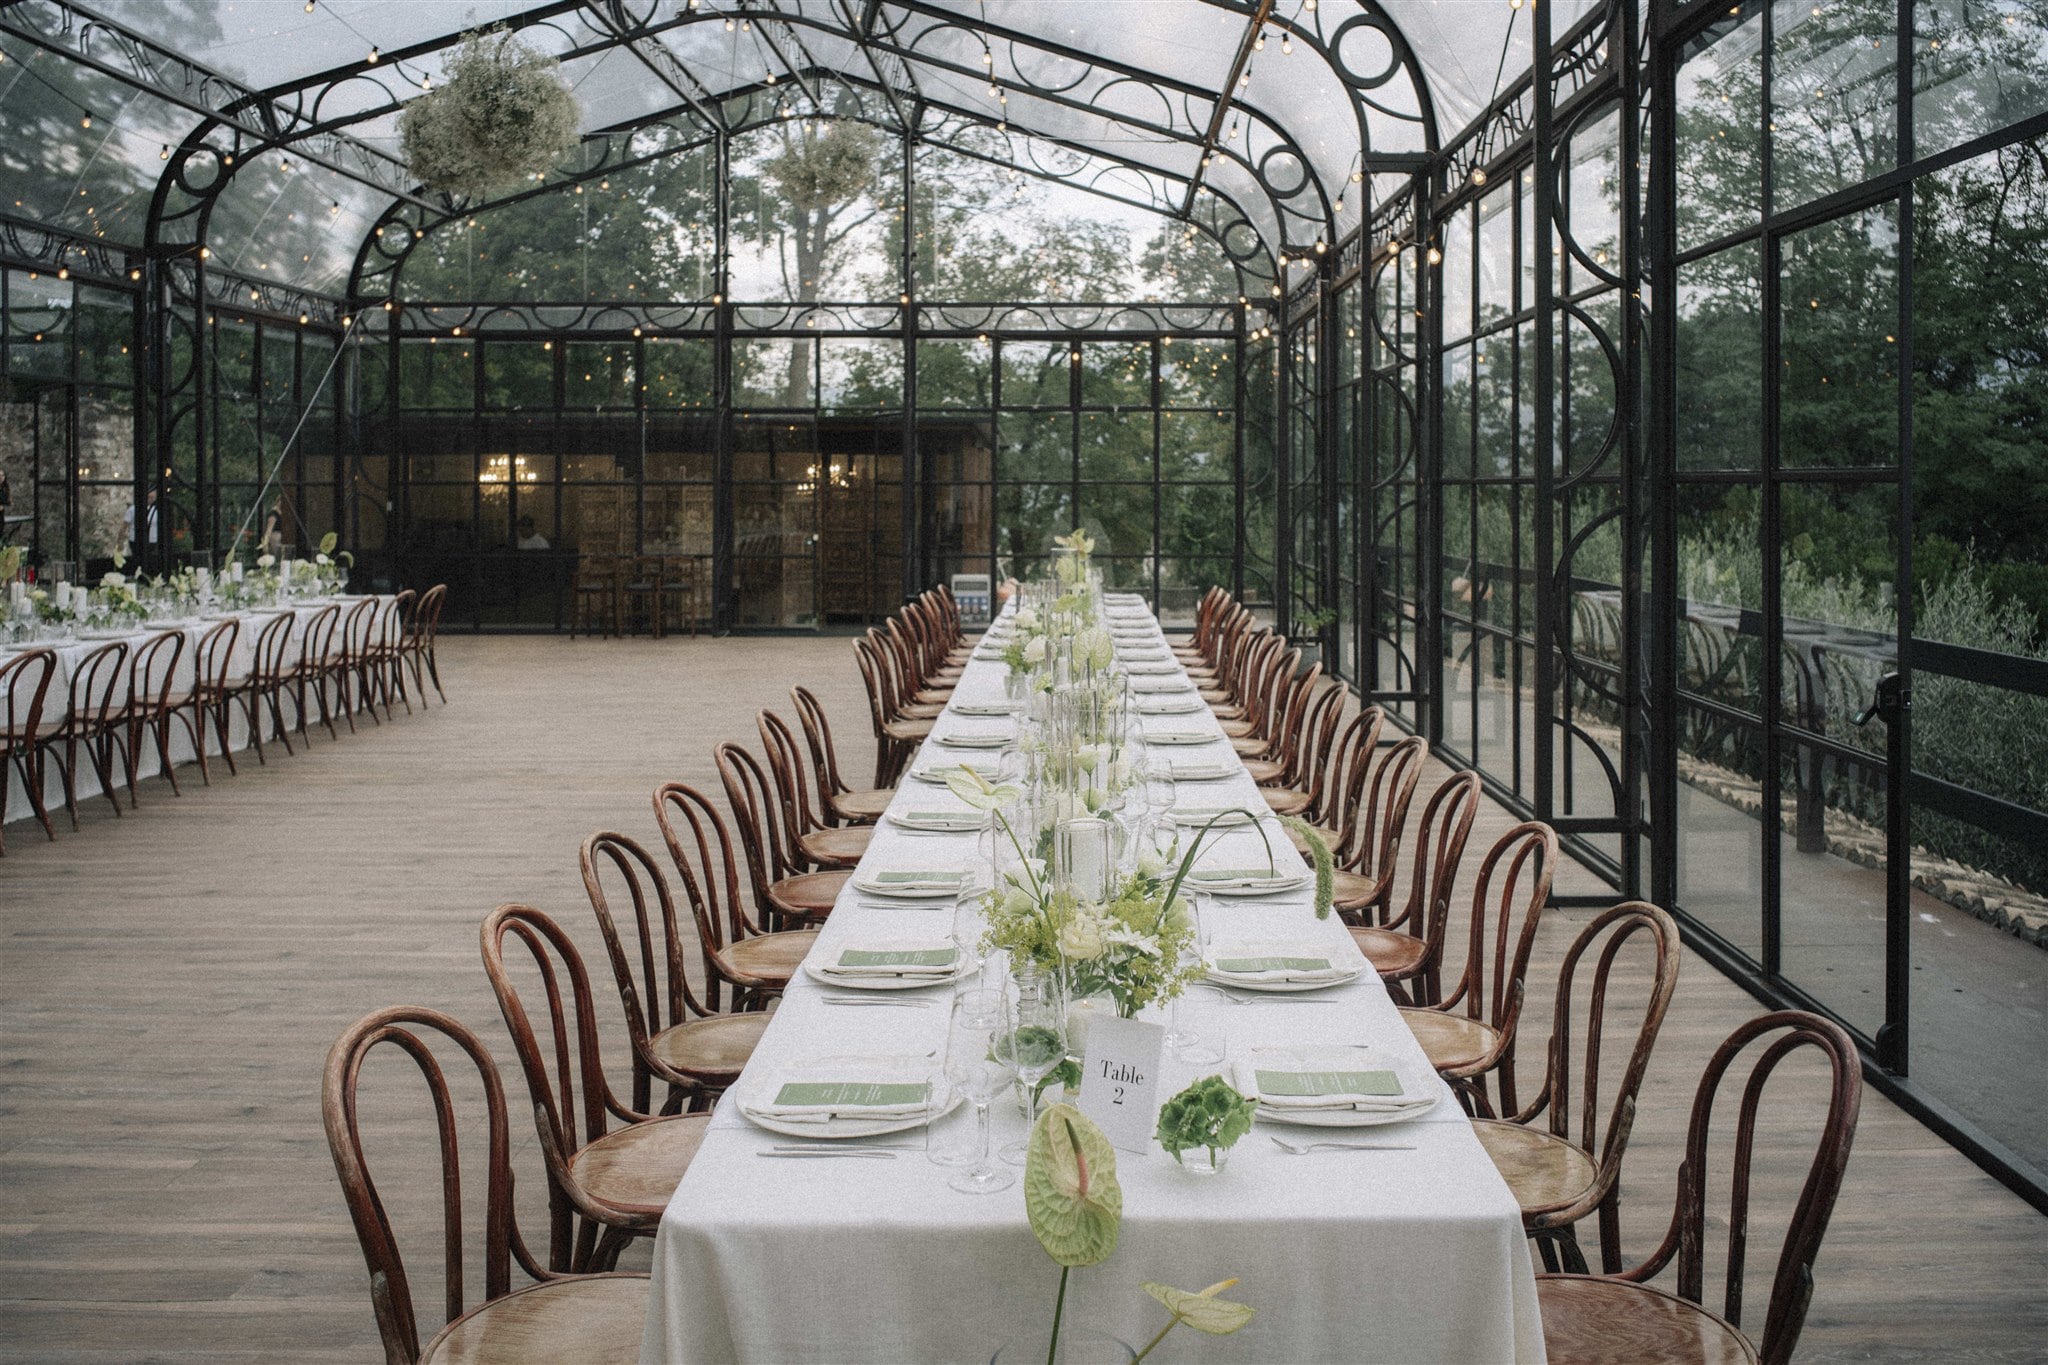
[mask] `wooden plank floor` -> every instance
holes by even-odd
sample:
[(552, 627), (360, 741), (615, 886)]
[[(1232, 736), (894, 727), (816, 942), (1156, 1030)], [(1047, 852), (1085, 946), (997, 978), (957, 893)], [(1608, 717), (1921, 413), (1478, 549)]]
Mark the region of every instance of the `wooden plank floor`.
[[(751, 734), (755, 707), (787, 708), (787, 681), (801, 680), (822, 694), (858, 773), (867, 761), (865, 709), (845, 640), (591, 641), (502, 637), (442, 642), (453, 703), (244, 771), (174, 800), (161, 780), (144, 787), (142, 809), (116, 822), (102, 803), (52, 846), (15, 824), (0, 872), (0, 1357), (28, 1360), (379, 1360), (361, 1257), (341, 1203), (319, 1123), (319, 1073), (326, 1049), (346, 1023), (384, 1003), (433, 1003), (476, 1025), (505, 1062), (511, 1058), (477, 958), (476, 922), (493, 904), (518, 898), (558, 913), (589, 952), (598, 946), (574, 863), (579, 839), (602, 826), (653, 839), (648, 792), (671, 777), (714, 787), (710, 745)], [(2048, 1224), (1886, 1101), (1867, 1095), (1847, 1187), (1823, 1252), (1801, 1357), (1809, 1360), (2048, 1359)], [(1756, 1007), (1748, 996), (1688, 955), (1629, 1156), (1624, 1244), (1639, 1257), (1662, 1230), (1693, 1083), (1713, 1045)], [(1554, 912), (1546, 921), (1531, 981), (1539, 999), (1584, 912)], [(1467, 873), (1507, 818), (1490, 810), (1475, 836)], [(529, 1139), (518, 1156), (529, 1206), (540, 1181)], [(1775, 1119), (1770, 1137), (1795, 1133), (1804, 1114)], [(1575, 868), (1559, 889), (1592, 888)]]

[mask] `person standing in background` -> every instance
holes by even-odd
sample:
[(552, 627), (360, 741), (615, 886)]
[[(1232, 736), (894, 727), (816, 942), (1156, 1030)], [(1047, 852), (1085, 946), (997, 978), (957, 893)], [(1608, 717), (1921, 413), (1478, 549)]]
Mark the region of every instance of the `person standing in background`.
[(138, 532), (136, 506), (131, 504), (124, 513), (124, 527), (127, 553), (132, 561), (141, 564), (145, 562), (145, 552), (153, 555), (159, 540), (159, 514), (157, 504), (157, 491), (153, 486), (145, 493), (143, 528)]

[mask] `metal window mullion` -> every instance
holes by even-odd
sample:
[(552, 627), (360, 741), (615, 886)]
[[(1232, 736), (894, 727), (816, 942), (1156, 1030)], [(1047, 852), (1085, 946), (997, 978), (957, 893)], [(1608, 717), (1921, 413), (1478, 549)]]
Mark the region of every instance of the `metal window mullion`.
[(1532, 9), (1533, 130), (1532, 146), (1535, 277), (1534, 319), (1536, 407), (1533, 439), (1536, 561), (1540, 567), (1536, 583), (1535, 708), (1537, 731), (1534, 759), (1534, 810), (1538, 819), (1549, 819), (1555, 814), (1554, 789), (1556, 779), (1554, 670), (1555, 622), (1549, 585), (1554, 582), (1554, 559), (1555, 363), (1552, 344), (1555, 274), (1550, 249), (1555, 237), (1552, 145), (1551, 16), (1549, 6), (1539, 4)]
[(1778, 487), (1781, 335), (1780, 286), (1782, 239), (1774, 221), (1774, 139), (1769, 135), (1774, 77), (1773, 44), (1775, 27), (1773, 7), (1765, 3), (1761, 15), (1762, 101), (1758, 112), (1762, 208), (1761, 311), (1764, 322), (1762, 340), (1762, 505), (1760, 585), (1763, 609), (1760, 710), (1762, 719), (1760, 964), (1767, 979), (1782, 981), (1780, 891), (1783, 866), (1780, 718), (1782, 699), (1782, 641), (1780, 491)]

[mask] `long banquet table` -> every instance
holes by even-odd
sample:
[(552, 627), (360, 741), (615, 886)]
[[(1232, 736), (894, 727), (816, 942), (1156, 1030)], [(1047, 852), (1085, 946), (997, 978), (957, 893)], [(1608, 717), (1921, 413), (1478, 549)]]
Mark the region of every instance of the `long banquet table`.
[[(75, 671), (89, 654), (118, 638), (131, 650), (111, 696), (116, 707), (126, 702), (129, 686), (129, 664), (148, 639), (167, 630), (178, 630), (187, 638), (177, 666), (173, 691), (188, 692), (193, 684), (199, 640), (228, 615), (239, 616), (241, 623), (229, 676), (241, 679), (254, 663), (256, 634), (281, 610), (292, 613), (294, 620), (286, 657), (296, 662), (307, 623), (325, 607), (339, 600), (345, 612), (361, 600), (360, 596), (335, 599), (311, 599), (283, 607), (252, 609), (160, 624), (98, 638), (74, 638), (10, 647), (0, 660), (26, 649), (49, 648), (58, 656), (45, 700), (43, 729), (69, 705), (69, 691)], [(9, 782), (6, 806), (0, 817), (6, 823), (33, 818), (33, 806), (22, 782)], [(81, 746), (75, 790), (80, 804), (102, 793), (97, 774)], [(176, 767), (195, 763), (196, 753), (184, 725), (171, 723), (171, 759)], [(55, 819), (63, 807), (63, 780), (56, 762), (45, 764), (44, 798)], [(230, 708), (230, 745), (237, 751), (250, 746), (250, 734), (244, 709), (238, 703)], [(145, 734), (138, 756), (138, 777), (155, 776), (162, 768), (153, 738)], [(210, 722), (207, 737), (209, 763), (222, 762)], [(391, 595), (378, 595), (380, 624), (390, 621)], [(268, 742), (274, 728), (266, 713), (262, 737)], [(125, 782), (125, 767), (115, 758), (117, 784)], [(296, 719), (289, 704), (285, 709), (288, 722)], [(337, 629), (334, 648), (340, 649), (340, 633)]]
[[(1125, 1212), (1115, 1255), (1072, 1276), (1065, 1322), (1142, 1345), (1166, 1319), (1140, 1285), (1151, 1280), (1191, 1290), (1234, 1275), (1241, 1282), (1226, 1295), (1259, 1310), (1240, 1334), (1216, 1339), (1181, 1328), (1153, 1358), (1249, 1361), (1540, 1361), (1545, 1357), (1532, 1266), (1516, 1203), (1448, 1089), (1425, 1116), (1389, 1126), (1342, 1130), (1256, 1125), (1215, 1176), (1184, 1171), (1161, 1149), (1117, 1155)], [(779, 1138), (748, 1123), (733, 1100), (756, 1077), (831, 1055), (920, 1056), (945, 1045), (950, 987), (907, 992), (930, 1008), (826, 1008), (828, 989), (800, 974), (792, 983), (741, 1081), (721, 1104), (658, 1229), (643, 1361), (987, 1361), (998, 1346), (1047, 1322), (1060, 1274), (1029, 1231), (1021, 1185), (980, 1197), (949, 1190), (946, 1169), (926, 1161), (918, 1132), (878, 1140), (902, 1146), (887, 1160), (759, 1160)], [(1225, 1038), (1232, 1058), (1248, 1047), (1357, 1042), (1431, 1072), (1378, 977), (1367, 970), (1357, 981), (1317, 993), (1235, 1004), (1209, 989), (1190, 990), (1182, 1007), (1194, 1029)], [(835, 954), (848, 943), (947, 934), (951, 909), (883, 908), (848, 886), (813, 953)], [(1227, 901), (1204, 918), (1293, 939), (1326, 935), (1334, 954), (1351, 946), (1338, 920), (1315, 921), (1308, 892)], [(908, 834), (884, 820), (860, 871), (975, 865), (974, 838)], [(1240, 763), (1227, 780), (1181, 785), (1177, 805), (1263, 807)], [(1275, 1132), (1302, 1141), (1333, 1137), (1410, 1144), (1414, 1149), (1287, 1156), (1269, 1138)], [(1240, 867), (1265, 856), (1257, 832), (1239, 828), (1204, 849), (1202, 866)], [(1003, 665), (973, 660), (954, 692), (957, 703), (1000, 701)], [(996, 723), (947, 711), (910, 769), (974, 757), (938, 745), (950, 727), (982, 729)], [(930, 810), (957, 804), (944, 789), (906, 777), (891, 808)], [(1167, 1056), (1159, 1094), (1167, 1096), (1220, 1066), (1193, 1067)], [(1022, 1113), (997, 1101), (996, 1145), (1022, 1137)], [(1213, 745), (1173, 750), (1191, 759), (1231, 754), (1219, 726)], [(1216, 727), (1206, 709), (1174, 721)], [(967, 1105), (941, 1122), (972, 1124)]]

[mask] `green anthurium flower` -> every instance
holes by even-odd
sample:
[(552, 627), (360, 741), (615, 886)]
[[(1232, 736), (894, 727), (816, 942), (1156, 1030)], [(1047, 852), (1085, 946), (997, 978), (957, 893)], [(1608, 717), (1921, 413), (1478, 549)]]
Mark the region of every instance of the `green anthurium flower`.
[(1256, 1311), (1251, 1307), (1215, 1297), (1222, 1291), (1239, 1283), (1235, 1277), (1212, 1285), (1196, 1293), (1191, 1293), (1154, 1282), (1143, 1283), (1143, 1289), (1172, 1313), (1175, 1319), (1210, 1335), (1226, 1335), (1234, 1333), (1249, 1323)]
[(1116, 1249), (1122, 1209), (1122, 1192), (1117, 1179), (1115, 1151), (1099, 1128), (1072, 1105), (1057, 1103), (1044, 1109), (1033, 1128), (1027, 1151), (1024, 1190), (1029, 1225), (1052, 1260), (1067, 1268), (1099, 1264)]
[(318, 545), (318, 552), (323, 555), (332, 555), (338, 544), (338, 533), (331, 531), (322, 537)]
[(994, 785), (968, 765), (961, 765), (947, 774), (946, 785), (955, 796), (977, 810), (993, 811), (1006, 806), (1021, 794), (1021, 790), (1012, 784)]

